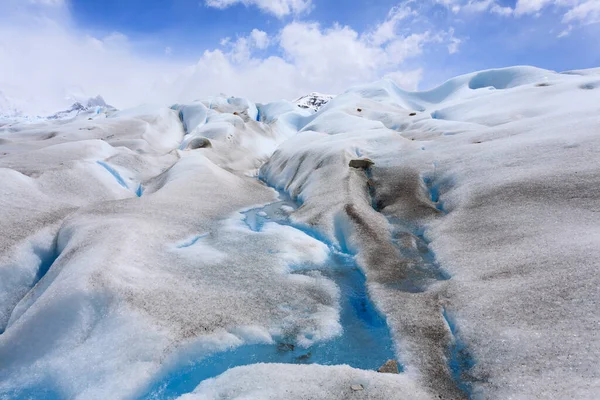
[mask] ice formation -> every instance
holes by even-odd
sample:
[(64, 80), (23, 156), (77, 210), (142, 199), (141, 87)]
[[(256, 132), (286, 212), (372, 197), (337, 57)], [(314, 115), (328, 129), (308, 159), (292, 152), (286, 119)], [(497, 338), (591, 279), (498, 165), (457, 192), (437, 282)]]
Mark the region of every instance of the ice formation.
[[(0, 123), (0, 358), (0, 399), (329, 399), (333, 398), (400, 399), (596, 398), (600, 388), (598, 291), (600, 259), (599, 176), (600, 70), (560, 73), (529, 67), (513, 67), (459, 76), (427, 92), (406, 92), (390, 80), (354, 87), (311, 110), (283, 100), (265, 105), (234, 97), (220, 97), (167, 107), (146, 106), (119, 112), (98, 99), (49, 119), (5, 118)], [(375, 372), (390, 359), (399, 362), (400, 374)]]
[(323, 94), (316, 92), (312, 92), (311, 94), (303, 96), (295, 100), (294, 102), (298, 107), (306, 109), (310, 109), (316, 112), (323, 106), (336, 96), (331, 95)]

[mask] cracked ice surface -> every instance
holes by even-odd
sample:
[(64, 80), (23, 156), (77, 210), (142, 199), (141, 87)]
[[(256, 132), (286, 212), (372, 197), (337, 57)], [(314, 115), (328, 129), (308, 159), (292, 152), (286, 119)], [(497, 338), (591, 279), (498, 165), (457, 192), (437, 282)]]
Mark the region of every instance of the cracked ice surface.
[[(96, 399), (113, 398), (346, 398), (594, 398), (600, 388), (598, 321), (599, 226), (600, 92), (597, 69), (560, 74), (530, 67), (515, 67), (460, 76), (428, 92), (406, 93), (388, 80), (352, 88), (313, 113), (284, 101), (257, 105), (246, 99), (218, 97), (169, 108), (148, 106), (66, 121), (4, 121), (0, 129), (0, 378), (0, 398)], [(361, 354), (360, 319), (376, 321), (377, 354), (400, 361), (404, 371), (397, 375), (378, 374)], [(334, 257), (341, 257), (357, 279), (338, 276)], [(375, 164), (366, 170), (349, 168), (349, 160), (368, 157)], [(193, 150), (189, 145), (195, 138), (211, 145)], [(274, 188), (289, 197), (280, 202)]]

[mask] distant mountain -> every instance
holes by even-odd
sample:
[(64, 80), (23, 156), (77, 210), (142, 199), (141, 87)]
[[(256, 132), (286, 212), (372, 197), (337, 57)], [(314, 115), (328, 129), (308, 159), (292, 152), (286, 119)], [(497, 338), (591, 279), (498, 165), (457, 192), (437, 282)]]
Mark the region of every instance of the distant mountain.
[(48, 119), (66, 119), (73, 118), (77, 116), (82, 113), (88, 113), (92, 112), (98, 114), (103, 111), (108, 110), (114, 110), (114, 107), (106, 103), (102, 96), (98, 95), (98, 96), (88, 99), (85, 103), (85, 105), (80, 102), (75, 102), (70, 108), (66, 110), (60, 111), (48, 117)]
[(328, 103), (329, 101), (335, 97), (334, 95), (322, 94), (317, 92), (313, 92), (308, 95), (303, 96), (294, 101), (294, 102), (298, 107), (308, 109), (312, 109), (317, 112), (321, 107)]
[(16, 117), (22, 115), (22, 113), (10, 98), (0, 91), (0, 118), (4, 117), (9, 118)]

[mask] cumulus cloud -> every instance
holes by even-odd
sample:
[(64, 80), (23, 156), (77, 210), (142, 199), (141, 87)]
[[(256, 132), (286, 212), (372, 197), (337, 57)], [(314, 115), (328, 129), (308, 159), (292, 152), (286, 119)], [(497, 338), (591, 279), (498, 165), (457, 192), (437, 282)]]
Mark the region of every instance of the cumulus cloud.
[(233, 41), (228, 37), (221, 40), (220, 43), (223, 49), (229, 49), (228, 56), (233, 60), (239, 63), (250, 60), (252, 53), (255, 49), (266, 49), (270, 43), (270, 39), (266, 32), (254, 28), (249, 35), (245, 37), (243, 36), (237, 38), (237, 40)]
[(398, 6), (392, 8), (389, 12), (386, 20), (378, 25), (374, 31), (369, 34), (369, 38), (376, 46), (387, 42), (393, 39), (397, 36), (397, 32), (398, 24), (409, 16), (413, 16), (417, 15), (417, 12), (406, 6)]
[(513, 14), (513, 9), (508, 6), (502, 6), (495, 0), (434, 0), (436, 4), (440, 4), (450, 9), (453, 13), (457, 14), (461, 12), (470, 13), (482, 13), (487, 12), (504, 16), (507, 16)]
[(98, 38), (86, 35), (79, 35), (51, 22), (23, 29), (4, 25), (0, 27), (0, 89), (5, 97), (13, 99), (16, 107), (28, 113), (41, 114), (50, 112), (82, 98), (100, 93), (123, 104), (131, 104), (144, 101), (150, 93), (152, 83), (158, 74), (174, 73), (176, 67), (165, 62), (156, 60), (149, 62), (131, 55), (131, 48), (127, 37), (117, 33)]
[(449, 37), (448, 50), (449, 54), (453, 54), (457, 53), (462, 42), (462, 39), (456, 38), (454, 35), (454, 29), (450, 27), (449, 33), (448, 31)]
[(553, 3), (553, 0), (517, 0), (515, 8), (515, 14), (518, 15), (530, 14), (534, 14), (538, 12), (547, 5)]
[(600, 22), (600, 0), (588, 0), (580, 3), (575, 6), (566, 13), (563, 18), (563, 22), (567, 23), (576, 22), (580, 22), (586, 24), (596, 23)]
[(417, 69), (403, 72), (399, 71), (388, 73), (383, 78), (390, 79), (401, 87), (407, 90), (417, 90), (417, 83), (421, 80), (423, 72), (422, 67)]
[(238, 4), (242, 4), (246, 6), (255, 6), (267, 13), (269, 13), (279, 18), (292, 14), (299, 14), (309, 11), (312, 5), (311, 0), (206, 0), (205, 3), (207, 6), (222, 9)]
[(352, 85), (387, 77), (391, 78), (407, 89), (415, 89), (422, 75), (422, 69), (404, 71), (402, 67), (403, 60), (421, 55), (424, 45), (449, 43), (450, 38), (446, 32), (436, 34), (427, 32), (405, 36), (394, 34), (383, 45), (373, 42), (373, 32), (361, 34), (347, 26), (335, 25), (329, 28), (324, 28), (316, 23), (293, 22), (286, 25), (275, 38), (268, 38), (269, 44), (276, 46), (281, 55), (264, 58), (254, 57), (252, 42), (257, 49), (262, 41), (255, 38), (264, 36), (253, 31), (248, 37), (240, 37), (235, 42), (227, 41), (227, 48), (206, 51), (196, 64), (186, 69), (186, 73), (163, 83), (175, 90), (177, 98), (184, 98), (190, 94), (213, 92), (233, 93), (260, 101), (266, 101), (281, 98), (293, 98), (313, 90), (324, 92), (339, 93)]
[[(518, 0), (515, 7), (515, 15), (520, 16), (530, 14), (539, 14), (545, 8), (549, 6), (553, 6), (560, 10), (564, 11), (562, 22), (566, 24), (570, 24), (577, 23), (585, 25), (600, 22), (600, 0)], [(567, 36), (573, 29), (573, 25), (569, 25), (558, 37)]]
[(253, 29), (250, 35), (253, 45), (257, 47), (259, 49), (264, 49), (268, 47), (269, 43), (269, 38), (266, 32), (257, 29)]
[(559, 12), (562, 12), (562, 22), (569, 26), (559, 34), (559, 37), (567, 36), (574, 29), (574, 24), (584, 25), (596, 23), (600, 23), (600, 0), (517, 0), (514, 9), (509, 6), (503, 6), (496, 0), (433, 0), (435, 4), (439, 4), (446, 7), (456, 14), (463, 13), (469, 13), (473, 14), (485, 12), (507, 17), (512, 16), (520, 17), (530, 15), (539, 16), (547, 9), (552, 7)]
[[(110, 103), (120, 108), (134, 106), (144, 102), (170, 103), (190, 101), (223, 93), (250, 98), (260, 102), (295, 98), (312, 91), (338, 93), (353, 85), (388, 77), (408, 89), (415, 89), (426, 71), (418, 62), (441, 51), (450, 54), (459, 53), (467, 38), (455, 33), (451, 21), (443, 28), (427, 19), (428, 7), (414, 1), (406, 1), (391, 9), (381, 20), (362, 32), (345, 25), (326, 25), (298, 20), (282, 23), (279, 30), (270, 32), (254, 29), (238, 36), (223, 38), (219, 44), (203, 44), (206, 50), (194, 59), (181, 59), (183, 52), (175, 50), (163, 43), (157, 43), (155, 56), (137, 52), (138, 43), (118, 32), (101, 35), (88, 34), (75, 27), (65, 0), (0, 0), (0, 109), (20, 109), (29, 114), (47, 114), (68, 106), (74, 101), (101, 94)], [(567, 27), (558, 36), (568, 35), (578, 26), (600, 21), (600, 0), (518, 0), (515, 10), (501, 5), (495, 0), (431, 0), (430, 5), (447, 7), (459, 24), (467, 18), (485, 13), (505, 15), (529, 15), (539, 13), (552, 6)], [(276, 15), (300, 12), (310, 5), (310, 1), (302, 0), (269, 2), (242, 0), (241, 4), (272, 7)], [(223, 7), (241, 2), (236, 0), (210, 0)], [(147, 49), (148, 41), (141, 44)]]
[(285, 24), (281, 30), (271, 35), (257, 29), (236, 38), (224, 38), (217, 47), (207, 49), (196, 61), (186, 61), (173, 57), (171, 48), (160, 47), (155, 57), (136, 55), (134, 43), (126, 36), (117, 32), (100, 37), (84, 34), (69, 22), (68, 7), (58, 4), (42, 4), (37, 0), (36, 20), (32, 22), (31, 8), (27, 10), (29, 24), (1, 21), (0, 32), (0, 98), (8, 99), (27, 113), (48, 114), (83, 98), (100, 94), (110, 103), (121, 108), (133, 106), (146, 102), (170, 103), (183, 102), (224, 93), (245, 97), (264, 102), (283, 98), (292, 99), (311, 91), (338, 93), (354, 85), (388, 76), (406, 88), (415, 89), (424, 70), (404, 67), (405, 60), (418, 58), (427, 46), (446, 47), (450, 53), (458, 50), (459, 39), (454, 38), (454, 32), (427, 30), (413, 33), (400, 28), (399, 24), (411, 11), (395, 8), (380, 22), (367, 31), (360, 33), (348, 26), (336, 25), (326, 27), (316, 23), (295, 21)]

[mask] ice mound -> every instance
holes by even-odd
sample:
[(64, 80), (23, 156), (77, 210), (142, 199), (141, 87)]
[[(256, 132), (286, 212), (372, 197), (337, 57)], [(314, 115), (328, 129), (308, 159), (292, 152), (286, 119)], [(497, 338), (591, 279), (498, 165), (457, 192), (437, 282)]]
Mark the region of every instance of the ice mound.
[(215, 379), (211, 379), (204, 382), (191, 393), (177, 398), (181, 400), (215, 399), (219, 398), (236, 399), (248, 398), (275, 399), (336, 399), (348, 398), (367, 399), (430, 399), (429, 395), (421, 390), (410, 380), (403, 376), (377, 373), (372, 371), (357, 370), (346, 366), (327, 367), (323, 366), (303, 366), (279, 364), (257, 364), (250, 366), (234, 368)]
[(530, 67), (510, 67), (508, 68), (496, 69), (479, 72), (471, 76), (468, 83), (469, 88), (474, 90), (489, 87), (496, 89), (506, 89), (528, 84), (543, 82), (556, 73), (546, 70)]

